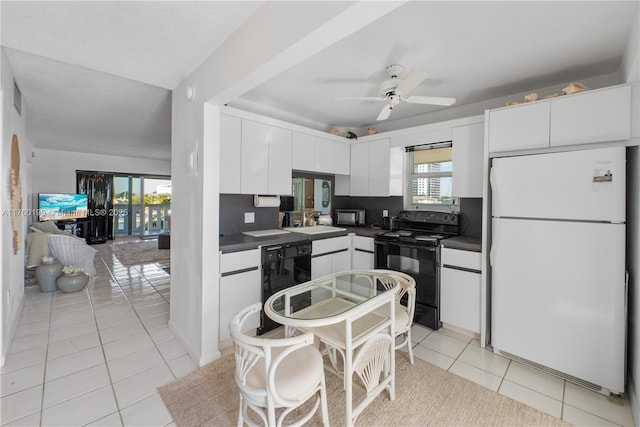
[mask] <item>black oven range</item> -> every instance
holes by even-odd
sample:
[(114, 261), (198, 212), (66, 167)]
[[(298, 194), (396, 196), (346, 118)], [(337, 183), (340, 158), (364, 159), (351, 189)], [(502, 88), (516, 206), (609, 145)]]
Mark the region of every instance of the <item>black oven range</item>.
[(375, 236), (375, 268), (399, 271), (409, 274), (416, 280), (416, 306), (414, 322), (428, 327), (435, 330), (441, 327), (439, 311), (440, 299), (440, 241), (459, 234), (459, 215), (455, 213), (432, 211), (401, 211), (397, 217), (397, 229), (379, 233)]

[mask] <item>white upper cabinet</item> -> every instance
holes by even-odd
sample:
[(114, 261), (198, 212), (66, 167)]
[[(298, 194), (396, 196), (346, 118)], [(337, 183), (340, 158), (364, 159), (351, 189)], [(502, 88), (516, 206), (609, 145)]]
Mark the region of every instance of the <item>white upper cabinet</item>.
[(490, 112), (489, 125), (489, 146), (490, 152), (495, 152), (541, 148), (547, 148), (549, 144), (549, 123), (550, 107), (548, 101), (508, 107)]
[(462, 197), (472, 197), (477, 198), (482, 197), (483, 193), (484, 137), (484, 125), (480, 123), (476, 124), (454, 127), (452, 131), (452, 160), (453, 164), (452, 181), (452, 192), (453, 196)]
[(341, 142), (332, 141), (333, 145), (333, 173), (343, 175), (348, 175), (350, 172), (350, 144), (346, 142), (343, 143)]
[(241, 119), (237, 117), (222, 114), (220, 118), (221, 133), (220, 146), (220, 193), (237, 194), (241, 192), (241, 125)]
[(631, 86), (625, 85), (600, 90), (588, 91), (578, 94), (560, 97), (551, 103), (550, 146), (559, 146), (630, 139), (631, 133)]
[(631, 85), (621, 85), (578, 93), (490, 111), (489, 116), (489, 152), (494, 153), (504, 151), (521, 150), (624, 140), (631, 138)]
[(352, 196), (369, 196), (369, 147), (368, 143), (356, 143), (351, 145), (350, 172), (349, 189), (350, 187), (349, 194)]
[(290, 195), (292, 191), (292, 131), (278, 127), (270, 126), (269, 133), (268, 188), (267, 194)]
[(313, 149), (314, 161), (314, 167), (313, 171), (328, 173), (333, 173), (333, 141), (325, 138), (315, 136), (314, 139)]
[(349, 192), (351, 196), (390, 196), (390, 138), (378, 140), (351, 144), (350, 190)]
[(269, 181), (267, 178), (269, 174), (269, 126), (265, 124), (243, 119), (242, 122), (242, 154), (241, 177), (241, 194), (269, 194)]
[(293, 131), (292, 138), (293, 138), (292, 143), (293, 143), (292, 150), (292, 168), (296, 170), (310, 171), (314, 170), (314, 136), (301, 132)]
[(297, 131), (293, 131), (293, 138), (292, 168), (296, 170), (333, 174), (348, 175), (350, 166), (350, 151), (348, 142), (341, 142), (330, 139), (312, 135)]
[[(245, 119), (228, 116), (229, 120), (224, 119), (221, 126), (221, 134), (224, 138), (226, 133), (232, 133), (226, 129), (229, 125), (237, 126), (235, 119), (240, 120), (241, 135), (240, 164), (234, 160), (238, 153), (221, 149), (221, 193), (257, 194), (268, 194), (287, 195), (291, 194), (292, 131)], [(240, 177), (238, 184), (236, 176)], [(233, 177), (227, 180), (227, 176)]]
[(369, 196), (389, 196), (390, 180), (390, 139), (386, 139), (368, 142), (369, 148), (369, 179)]

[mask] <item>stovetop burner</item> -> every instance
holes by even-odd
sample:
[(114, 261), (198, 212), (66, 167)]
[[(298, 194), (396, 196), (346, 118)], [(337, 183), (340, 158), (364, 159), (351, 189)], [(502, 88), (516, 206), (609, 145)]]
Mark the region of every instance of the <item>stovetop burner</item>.
[(446, 236), (438, 234), (434, 234), (436, 235), (420, 235), (414, 236), (415, 240), (422, 241), (435, 241), (440, 240), (445, 238)]
[(458, 221), (458, 215), (453, 213), (421, 211), (401, 211), (398, 216), (398, 223), (399, 229), (380, 233), (375, 238), (380, 241), (395, 242), (400, 244), (434, 246), (439, 245), (440, 240), (453, 236), (458, 235), (459, 230)]

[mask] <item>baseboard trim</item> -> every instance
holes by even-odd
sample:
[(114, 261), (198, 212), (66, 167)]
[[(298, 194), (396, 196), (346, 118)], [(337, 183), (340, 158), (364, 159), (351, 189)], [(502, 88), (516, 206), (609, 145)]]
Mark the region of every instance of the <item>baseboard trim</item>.
[(180, 331), (170, 319), (167, 325), (169, 329), (178, 341), (183, 347), (197, 366), (201, 367), (215, 360), (219, 359), (221, 355), (218, 349), (211, 355), (205, 357), (198, 351), (196, 351), (184, 337)]

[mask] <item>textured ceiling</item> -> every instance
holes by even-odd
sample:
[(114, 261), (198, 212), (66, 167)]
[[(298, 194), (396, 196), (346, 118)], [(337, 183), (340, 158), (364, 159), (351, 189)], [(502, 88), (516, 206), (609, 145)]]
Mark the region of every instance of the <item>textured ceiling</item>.
[(263, 2), (185, 1), (129, 1), (125, 2), (95, 1), (1, 1), (0, 8), (2, 46), (6, 47), (8, 58), (26, 102), (27, 136), (35, 147), (60, 149), (158, 159), (170, 159), (171, 117), (171, 90), (200, 64), (260, 6)]
[[(455, 97), (457, 106), (617, 71), (637, 12), (638, 2), (419, 2), (407, 3), (381, 19), (247, 93), (229, 104), (244, 109), (256, 109), (292, 120), (297, 118), (282, 113), (296, 114), (302, 120), (312, 119), (320, 127), (365, 128), (376, 123), (376, 117), (386, 102), (336, 101), (337, 97), (378, 96), (380, 85), (387, 77), (385, 66), (392, 64), (405, 65), (404, 76), (413, 68), (424, 69), (430, 77), (412, 91), (411, 95)], [(447, 107), (402, 103), (393, 110), (390, 120), (430, 113)]]

